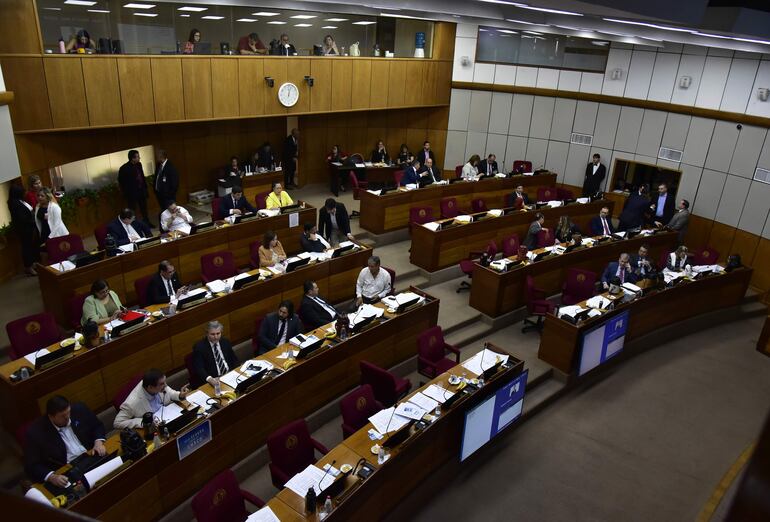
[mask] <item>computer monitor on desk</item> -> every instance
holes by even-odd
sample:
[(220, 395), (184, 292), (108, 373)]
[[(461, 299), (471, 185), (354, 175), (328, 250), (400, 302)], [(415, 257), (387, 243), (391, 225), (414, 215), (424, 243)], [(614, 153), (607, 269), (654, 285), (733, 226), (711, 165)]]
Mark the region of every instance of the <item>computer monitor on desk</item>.
[(280, 213), (283, 214), (295, 212), (299, 210), (300, 210), (300, 204), (294, 204), (292, 205), (284, 206), (280, 208)]

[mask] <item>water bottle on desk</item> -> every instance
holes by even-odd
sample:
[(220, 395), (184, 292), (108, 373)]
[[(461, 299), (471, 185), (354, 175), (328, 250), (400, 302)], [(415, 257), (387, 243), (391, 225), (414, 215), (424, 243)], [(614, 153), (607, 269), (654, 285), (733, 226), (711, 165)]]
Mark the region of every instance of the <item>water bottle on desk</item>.
[(332, 502), (330, 496), (327, 496), (322, 509), (319, 514), (319, 520), (323, 520), (330, 515), (333, 509)]

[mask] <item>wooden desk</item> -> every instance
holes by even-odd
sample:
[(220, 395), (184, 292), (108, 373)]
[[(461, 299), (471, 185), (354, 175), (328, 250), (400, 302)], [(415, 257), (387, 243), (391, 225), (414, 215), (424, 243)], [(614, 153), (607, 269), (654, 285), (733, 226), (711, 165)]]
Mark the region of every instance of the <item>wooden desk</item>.
[[(70, 508), (74, 512), (104, 521), (148, 521), (157, 519), (197, 492), (208, 481), (223, 469), (233, 466), (264, 445), (269, 434), (287, 423), (310, 414), (359, 383), (359, 361), (363, 359), (385, 367), (393, 366), (414, 355), (416, 349), (414, 339), (418, 333), (436, 324), (440, 301), (424, 293), (428, 299), (423, 305), (399, 315), (385, 314), (390, 318), (329, 349), (323, 348), (312, 357), (298, 361), (294, 367), (273, 378), (265, 379), (261, 385), (208, 417), (211, 421), (213, 440), (179, 462), (174, 438), (96, 488)], [(284, 360), (278, 358), (285, 348), (279, 347), (258, 358), (283, 364)], [(212, 396), (211, 387), (207, 384), (199, 389)], [(118, 435), (113, 433), (110, 438), (114, 443)], [(315, 332), (322, 333), (323, 327)]]
[[(547, 296), (560, 293), (568, 268), (576, 268), (593, 271), (600, 276), (607, 264), (612, 261), (616, 261), (621, 253), (636, 254), (641, 244), (648, 243), (650, 247), (649, 258), (656, 261), (663, 251), (669, 252), (675, 249), (678, 235), (674, 232), (663, 232), (647, 237), (637, 236), (629, 240), (611, 241), (596, 245), (592, 247), (579, 249), (563, 255), (551, 256), (538, 262), (521, 265), (502, 273), (476, 263), (473, 274), (470, 295), (470, 306), (491, 317), (496, 317), (517, 309), (526, 305), (525, 293), (526, 277), (530, 275), (534, 278), (537, 287), (545, 291)], [(509, 259), (515, 260), (517, 256), (513, 256)]]
[[(560, 216), (567, 215), (582, 230), (588, 230), (588, 224), (591, 218), (598, 215), (602, 207), (607, 206), (612, 207), (612, 203), (602, 200), (586, 204), (575, 203), (555, 208), (543, 208), (537, 211), (516, 211), (510, 214), (498, 217), (489, 217), (480, 221), (451, 227), (447, 229), (434, 231), (424, 226), (414, 226), (412, 232), (412, 243), (410, 257), (411, 262), (429, 272), (435, 271), (458, 264), (461, 260), (466, 259), (470, 251), (485, 251), (489, 242), (493, 240), (500, 245), (505, 237), (515, 233), (523, 243), (536, 212), (542, 212), (545, 217), (545, 226), (553, 231)], [(438, 220), (444, 222), (450, 220)]]
[(249, 262), (249, 244), (260, 239), (267, 230), (275, 231), (287, 252), (299, 251), (303, 222), (316, 222), (317, 209), (307, 204), (304, 209), (299, 209), (299, 226), (290, 229), (288, 214), (265, 218), (261, 218), (231, 226), (227, 225), (202, 231), (202, 232), (123, 255), (107, 258), (91, 265), (62, 273), (50, 267), (42, 267), (37, 271), (45, 310), (54, 314), (59, 324), (69, 328), (69, 300), (77, 294), (89, 293), (92, 282), (98, 279), (106, 279), (125, 305), (136, 305), (137, 299), (133, 284), (136, 279), (155, 273), (159, 262), (165, 259), (173, 262), (182, 281), (187, 283), (200, 280), (200, 257), (208, 253), (224, 250), (234, 252), (236, 266), (247, 266)]
[[(168, 371), (184, 367), (184, 357), (191, 353), (193, 344), (203, 338), (205, 325), (212, 320), (219, 320), (224, 326), (223, 334), (235, 344), (250, 339), (254, 332), (254, 320), (276, 310), (280, 302), (285, 299), (292, 300), (298, 309), (303, 293), (303, 282), (311, 278), (317, 282), (321, 295), (331, 302), (339, 302), (352, 297), (358, 275), (372, 253), (371, 248), (364, 247), (349, 254), (327, 261), (308, 265), (287, 274), (279, 275), (225, 295), (221, 294), (205, 303), (150, 324), (138, 330), (112, 340), (94, 349), (77, 351), (74, 357), (18, 383), (11, 383), (9, 376), (28, 362), (24, 357), (0, 366), (0, 396), (3, 424), (10, 431), (44, 410), (45, 403), (52, 394), (61, 393), (73, 401), (82, 401), (97, 412), (107, 407), (117, 391), (131, 378), (153, 367)], [(59, 349), (56, 343), (51, 349)]]
[(361, 170), (365, 170), (365, 181), (381, 186), (390, 185), (394, 185), (394, 180), (393, 173), (401, 168), (397, 165), (375, 164), (364, 167), (358, 167), (346, 165), (338, 166), (329, 164), (329, 176), (330, 190), (335, 196), (339, 196), (340, 182), (340, 176), (344, 176), (344, 184), (351, 190), (347, 181), (349, 172), (352, 171), (356, 172)]
[(625, 339), (626, 343), (654, 330), (705, 313), (740, 304), (745, 295), (753, 271), (749, 268), (741, 268), (728, 273), (708, 277), (690, 282), (683, 282), (674, 287), (652, 293), (629, 303), (619, 306), (614, 310), (575, 325), (551, 315), (546, 316), (538, 353), (538, 357), (566, 374), (573, 374), (580, 351), (582, 335), (586, 331), (625, 310), (630, 312)]
[(260, 193), (271, 192), (273, 183), (279, 182), (283, 183), (284, 179), (284, 171), (268, 171), (263, 173), (253, 173), (249, 175), (244, 175), (241, 179), (241, 185), (244, 192), (244, 196), (250, 204), (255, 206), (255, 196)]
[(519, 184), (523, 185), (531, 200), (535, 200), (538, 187), (553, 187), (556, 182), (556, 174), (540, 174), (535, 176), (518, 175), (508, 178), (493, 178), (475, 182), (460, 182), (448, 185), (433, 185), (420, 189), (408, 191), (394, 191), (380, 196), (376, 196), (366, 191), (360, 192), (360, 226), (373, 233), (380, 234), (409, 227), (409, 213), (411, 207), (432, 207), (435, 218), (440, 218), (440, 200), (449, 197), (455, 197), (460, 208), (470, 208), (472, 199), (484, 198), (489, 208), (499, 208), (504, 205), (505, 197), (512, 193)]
[[(347, 477), (345, 490), (333, 499), (334, 509), (328, 520), (377, 520), (382, 518), (427, 477), (450, 459), (459, 459), (460, 454), (465, 412), (491, 395), (523, 371), (524, 362), (510, 356), (510, 367), (500, 371), (481, 389), (458, 402), (450, 409), (443, 409), (439, 418), (422, 431), (413, 433), (405, 442), (389, 451), (390, 458), (382, 464), (378, 464), (377, 456), (371, 453), (370, 448), (375, 442), (368, 437), (368, 430), (374, 426), (368, 423), (319, 460), (316, 465), (320, 468), (336, 459), (335, 468), (347, 463), (355, 467), (359, 459), (364, 459), (376, 469), (365, 481), (351, 474)], [(316, 515), (307, 515), (304, 510), (304, 499), (285, 487), (275, 498), (294, 510), (302, 520), (317, 520)], [(456, 390), (448, 382), (449, 374), (461, 372), (459, 367), (437, 377), (415, 392), (423, 390), (431, 384), (438, 384), (449, 390)], [(506, 354), (505, 350), (491, 346), (494, 351)], [(473, 372), (467, 371), (469, 379), (476, 376)]]

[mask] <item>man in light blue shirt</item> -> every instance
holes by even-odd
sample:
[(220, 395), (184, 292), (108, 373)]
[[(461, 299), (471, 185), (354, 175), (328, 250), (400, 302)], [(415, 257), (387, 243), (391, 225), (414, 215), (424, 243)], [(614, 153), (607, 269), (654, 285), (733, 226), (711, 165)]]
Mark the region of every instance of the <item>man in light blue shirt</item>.
[(673, 197), (669, 196), (667, 184), (663, 183), (660, 183), (658, 189), (658, 197), (655, 203), (651, 204), (651, 208), (654, 212), (654, 221), (661, 222), (666, 225), (670, 220), (674, 213), (674, 201)]

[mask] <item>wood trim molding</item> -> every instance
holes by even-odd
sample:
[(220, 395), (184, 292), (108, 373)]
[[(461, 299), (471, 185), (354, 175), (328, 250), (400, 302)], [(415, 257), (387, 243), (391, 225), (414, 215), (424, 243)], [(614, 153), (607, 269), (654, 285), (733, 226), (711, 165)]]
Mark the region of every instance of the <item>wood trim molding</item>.
[(761, 127), (770, 128), (770, 118), (756, 116), (739, 113), (715, 110), (669, 103), (644, 100), (599, 94), (531, 87), (502, 85), (473, 82), (464, 82), (452, 81), (452, 89), (475, 90), (494, 92), (522, 94), (571, 99), (663, 111), (750, 125)]
[(11, 91), (3, 91), (5, 92), (0, 92), (0, 106), (7, 105), (11, 104), (14, 100), (14, 93)]

